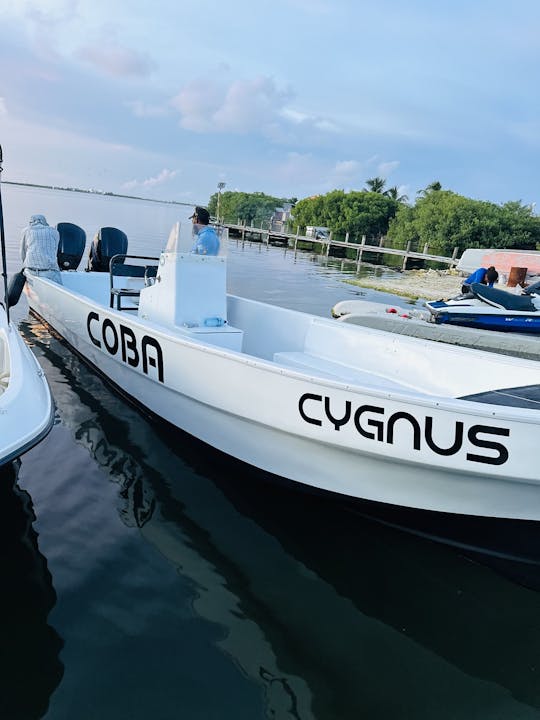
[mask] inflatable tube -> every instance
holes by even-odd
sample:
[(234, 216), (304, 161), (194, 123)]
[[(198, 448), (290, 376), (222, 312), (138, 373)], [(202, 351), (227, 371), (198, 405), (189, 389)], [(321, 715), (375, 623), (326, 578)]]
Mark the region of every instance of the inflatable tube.
[(8, 308), (12, 307), (18, 303), (21, 294), (26, 281), (23, 269), (12, 276), (9, 282), (8, 287), (7, 296)]

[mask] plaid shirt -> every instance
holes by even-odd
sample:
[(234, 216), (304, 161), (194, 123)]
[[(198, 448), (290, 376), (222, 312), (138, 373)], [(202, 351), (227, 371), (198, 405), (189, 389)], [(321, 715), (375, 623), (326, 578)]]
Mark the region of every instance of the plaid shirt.
[(21, 244), (21, 258), (23, 262), (23, 267), (35, 270), (59, 270), (57, 259), (57, 255), (59, 240), (59, 234), (56, 229), (45, 224), (30, 224), (23, 232)]

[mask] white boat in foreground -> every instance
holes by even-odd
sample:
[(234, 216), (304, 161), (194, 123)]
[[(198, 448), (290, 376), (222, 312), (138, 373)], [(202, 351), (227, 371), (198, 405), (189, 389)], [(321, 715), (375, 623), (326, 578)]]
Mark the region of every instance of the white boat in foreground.
[[(52, 398), (46, 378), (31, 350), (27, 347), (10, 317), (10, 288), (8, 290), (6, 252), (2, 204), (0, 196), (0, 248), (3, 286), (0, 301), (0, 467), (17, 458), (35, 445), (46, 436), (52, 427), (54, 419), (54, 408)], [(3, 152), (0, 145), (0, 174), (2, 171)]]
[[(37, 276), (27, 280), (29, 307), (115, 386), (148, 411), (219, 450), (263, 470), (310, 487), (347, 496), (408, 507), (477, 516), (540, 520), (540, 473), (536, 449), (540, 428), (540, 363), (446, 345), (355, 326), (226, 294), (226, 256), (207, 257), (190, 254), (191, 226), (183, 233), (177, 224), (158, 262), (156, 278), (145, 267), (131, 273), (127, 255), (121, 284), (128, 292), (115, 288), (116, 276), (106, 272), (63, 271), (63, 286)], [(120, 299), (127, 309), (113, 308)]]
[(5, 464), (18, 457), (42, 440), (52, 428), (54, 417), (54, 408), (49, 388), (44, 374), (32, 352), (25, 344), (14, 323), (8, 320), (6, 305), (0, 304), (0, 466)]

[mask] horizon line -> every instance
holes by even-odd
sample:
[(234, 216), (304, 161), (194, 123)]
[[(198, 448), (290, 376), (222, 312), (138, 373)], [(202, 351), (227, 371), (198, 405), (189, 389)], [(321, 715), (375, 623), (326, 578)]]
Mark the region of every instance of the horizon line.
[(171, 200), (163, 200), (138, 196), (127, 195), (108, 191), (70, 187), (60, 186), (56, 186), (41, 184), (3, 180), (2, 184), (16, 185), (23, 186), (58, 190), (70, 192), (77, 192), (89, 194), (118, 197), (128, 199), (133, 199), (159, 203), (185, 205), (191, 207), (198, 205), (205, 206), (201, 203), (187, 202)]

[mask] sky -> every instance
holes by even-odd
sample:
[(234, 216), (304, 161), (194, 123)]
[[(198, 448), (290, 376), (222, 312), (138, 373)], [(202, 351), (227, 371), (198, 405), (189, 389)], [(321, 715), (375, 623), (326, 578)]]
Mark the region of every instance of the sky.
[(227, 0), (0, 0), (0, 141), (4, 156), (2, 180), (87, 189), (205, 205), (221, 181), (225, 189), (301, 198), (337, 190), (361, 190), (369, 178), (382, 177), (413, 202), (419, 191), (433, 182), (468, 197), (497, 203), (518, 200), (535, 208), (540, 199), (540, 3), (536, 0), (454, 0), (442, 3), (431, 0)]

